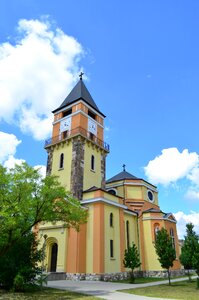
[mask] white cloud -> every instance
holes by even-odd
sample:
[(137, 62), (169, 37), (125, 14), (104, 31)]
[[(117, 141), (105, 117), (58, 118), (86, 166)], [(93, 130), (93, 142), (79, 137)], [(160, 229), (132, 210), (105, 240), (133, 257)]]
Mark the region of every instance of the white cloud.
[(21, 129), (25, 133), (32, 134), (35, 139), (40, 140), (45, 138), (50, 135), (52, 118), (51, 110), (57, 108), (62, 102), (74, 83), (75, 77), (79, 69), (79, 60), (84, 53), (82, 47), (73, 37), (66, 35), (63, 31), (58, 28), (53, 29), (49, 21), (29, 20), (19, 20), (17, 31), (18, 30), (17, 42), (14, 45), (8, 42), (4, 43), (0, 45), (0, 93), (1, 97), (0, 106), (0, 119), (10, 123), (15, 122)]
[(193, 178), (194, 180), (193, 169), (197, 170), (198, 165), (199, 161), (199, 155), (195, 152), (190, 153), (186, 148), (180, 153), (177, 148), (162, 149), (162, 154), (154, 158), (153, 160), (149, 161), (148, 165), (144, 169), (146, 177), (147, 175), (148, 180), (155, 184), (159, 184), (168, 185), (184, 177), (189, 177), (189, 179)]
[(0, 162), (1, 164), (10, 157), (13, 157), (11, 156), (15, 155), (17, 146), (21, 143), (21, 141), (17, 139), (17, 138), (14, 134), (10, 134), (0, 131)]
[(191, 186), (187, 191), (185, 195), (185, 199), (186, 198), (193, 201), (199, 201), (199, 191), (198, 187), (194, 186)]
[(177, 221), (177, 224), (178, 236), (181, 240), (186, 234), (186, 224), (192, 222), (194, 226), (194, 230), (198, 235), (199, 233), (199, 212), (196, 212), (192, 211), (188, 214), (183, 213), (185, 212), (180, 211), (174, 214), (174, 215)]
[(14, 168), (15, 166), (15, 164), (20, 165), (24, 162), (26, 161), (22, 159), (17, 159), (13, 156), (11, 154), (5, 162), (4, 162), (3, 166), (9, 169)]
[(42, 177), (43, 178), (47, 177), (46, 176), (46, 166), (42, 165), (38, 165), (33, 168), (37, 170), (38, 170), (40, 174)]

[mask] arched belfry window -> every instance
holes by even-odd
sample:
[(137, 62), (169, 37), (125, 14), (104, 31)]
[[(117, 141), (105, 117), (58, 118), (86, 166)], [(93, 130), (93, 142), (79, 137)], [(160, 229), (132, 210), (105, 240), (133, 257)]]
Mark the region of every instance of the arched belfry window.
[(126, 224), (126, 234), (127, 246), (127, 250), (130, 246), (130, 242), (129, 235), (129, 222), (127, 219)]
[(110, 213), (110, 227), (113, 227), (113, 213)]
[(95, 170), (95, 158), (93, 154), (91, 157), (91, 170)]
[(61, 152), (59, 164), (59, 168), (62, 169), (64, 166), (64, 154), (62, 153)]

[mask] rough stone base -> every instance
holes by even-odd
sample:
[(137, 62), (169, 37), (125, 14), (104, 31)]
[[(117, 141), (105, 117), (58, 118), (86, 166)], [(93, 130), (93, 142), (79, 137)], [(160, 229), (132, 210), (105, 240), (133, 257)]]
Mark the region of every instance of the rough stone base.
[(65, 280), (66, 278), (66, 273), (64, 272), (50, 272), (52, 273), (48, 273), (47, 276), (47, 281), (61, 280)]
[[(72, 273), (56, 272), (54, 273), (49, 273), (47, 279), (48, 281), (57, 280), (73, 280), (78, 281), (82, 280), (95, 281), (114, 281), (126, 279), (130, 278), (130, 272), (110, 273), (96, 274), (76, 273)], [(169, 277), (166, 271), (135, 271), (134, 273), (136, 278), (141, 277), (150, 277), (165, 278)], [(183, 269), (179, 270), (172, 270), (171, 273), (171, 277), (174, 277), (181, 276), (185, 275), (185, 271), (186, 270)]]
[[(163, 278), (167, 278), (168, 276), (168, 275), (167, 271), (163, 270), (161, 271), (141, 271), (142, 275), (139, 277), (150, 277)], [(174, 277), (177, 277), (185, 275), (185, 271), (184, 269), (181, 269), (177, 270), (172, 270), (170, 271), (172, 279)]]
[[(88, 274), (80, 273), (82, 274), (76, 273), (77, 274), (70, 273), (66, 273), (66, 280), (80, 280), (99, 281), (114, 281), (126, 279), (130, 278), (130, 272), (121, 272), (119, 273), (113, 273), (93, 274)], [(141, 277), (148, 277), (167, 278), (169, 274), (165, 271), (135, 271), (134, 273), (136, 278)], [(183, 269), (179, 269), (181, 270), (172, 270), (171, 273), (171, 277), (174, 277), (181, 276), (185, 275), (185, 270)]]

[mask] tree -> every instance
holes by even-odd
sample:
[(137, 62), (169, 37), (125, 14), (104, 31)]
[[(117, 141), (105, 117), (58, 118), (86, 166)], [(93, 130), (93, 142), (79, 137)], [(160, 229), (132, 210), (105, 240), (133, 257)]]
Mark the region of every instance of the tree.
[(131, 281), (133, 284), (135, 280), (134, 273), (134, 269), (140, 266), (141, 265), (139, 253), (137, 248), (135, 244), (132, 241), (132, 246), (127, 248), (125, 251), (124, 255), (124, 259), (123, 261), (124, 267), (132, 269), (131, 270)]
[(157, 256), (162, 268), (166, 269), (168, 273), (169, 282), (169, 286), (171, 284), (170, 277), (170, 267), (174, 266), (173, 265), (173, 261), (175, 260), (176, 256), (175, 250), (172, 244), (172, 242), (171, 238), (167, 232), (168, 231), (164, 228), (163, 228), (157, 232), (156, 237), (155, 244), (155, 248)]
[(193, 266), (193, 262), (194, 254), (197, 253), (198, 241), (198, 237), (193, 229), (194, 227), (195, 226), (191, 223), (188, 223), (186, 226), (186, 234), (185, 238), (184, 243), (181, 250), (181, 254), (179, 258), (181, 263), (188, 272), (189, 281), (191, 281), (191, 279), (190, 270), (194, 268)]
[(193, 268), (195, 269), (197, 276), (198, 274), (197, 281), (197, 287), (199, 290), (199, 239), (198, 241), (195, 253), (193, 254), (193, 258), (192, 263), (193, 261)]
[(38, 170), (36, 170), (25, 163), (21, 165), (17, 165), (9, 171), (7, 169), (0, 165), (0, 233), (0, 257), (6, 254), (6, 253), (21, 237), (25, 237), (32, 229), (33, 227), (41, 222), (62, 221), (65, 225), (75, 227), (78, 231), (79, 225), (86, 222), (87, 213), (85, 209), (81, 208), (81, 203), (77, 200), (73, 199), (71, 195), (62, 187), (55, 176), (48, 176), (43, 179)]
[(41, 267), (38, 266), (38, 263), (42, 261), (43, 257), (42, 251), (37, 249), (38, 243), (33, 233), (29, 232), (26, 236), (21, 238), (17, 240), (13, 246), (9, 248), (7, 252), (2, 256), (0, 258), (0, 286), (3, 286), (3, 288), (8, 289), (14, 288), (14, 289), (19, 291), (23, 291), (27, 284), (32, 284), (36, 278), (36, 274), (37, 275), (41, 274)]

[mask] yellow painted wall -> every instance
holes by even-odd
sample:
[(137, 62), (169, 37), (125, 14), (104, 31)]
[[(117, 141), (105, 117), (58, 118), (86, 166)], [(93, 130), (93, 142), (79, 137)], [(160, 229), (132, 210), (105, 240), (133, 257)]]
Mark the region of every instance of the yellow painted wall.
[(124, 214), (125, 230), (125, 248), (127, 248), (127, 245), (126, 222), (129, 221), (129, 235), (130, 247), (132, 244), (133, 241), (139, 249), (138, 238), (137, 217), (132, 215), (130, 215), (126, 213)]
[[(57, 266), (56, 272), (61, 272), (66, 271), (66, 265), (67, 249), (66, 240), (67, 242), (68, 229), (63, 227), (64, 226), (58, 227), (61, 223), (54, 225), (50, 223), (46, 223), (45, 226), (46, 229), (42, 229), (44, 228), (44, 226), (40, 227), (39, 237), (40, 241), (39, 248), (42, 248), (44, 240), (43, 236), (47, 233), (46, 246), (46, 256), (44, 264), (47, 268), (47, 271), (50, 271), (51, 254), (51, 250), (52, 244), (56, 242), (58, 245)], [(49, 228), (47, 230), (46, 226), (47, 227)]]
[(89, 205), (88, 215), (87, 224), (87, 229), (86, 240), (87, 238), (86, 245), (86, 272), (89, 273), (93, 273), (93, 225), (94, 221), (93, 212), (94, 212), (93, 205)]
[(126, 191), (127, 189), (127, 195), (126, 195), (128, 199), (132, 199), (130, 198), (137, 199), (142, 199), (142, 187), (140, 186), (127, 186)]
[[(92, 186), (101, 187), (101, 152), (94, 146), (90, 143), (85, 143), (84, 158), (84, 175), (83, 190), (85, 190), (91, 188)], [(91, 156), (94, 155), (95, 159), (95, 171), (91, 170)]]
[(154, 244), (152, 240), (152, 236), (151, 229), (152, 231), (151, 225), (151, 221), (149, 220), (144, 220), (143, 223), (143, 229), (144, 237), (140, 237), (143, 238), (144, 238), (144, 247), (145, 265), (145, 269), (148, 270), (162, 270), (162, 269), (156, 255), (155, 250)]
[(104, 194), (104, 196), (105, 198), (114, 202), (119, 203), (119, 201), (118, 197), (115, 196), (107, 192)]
[[(54, 148), (53, 154), (52, 169), (52, 174), (58, 176), (58, 178), (62, 186), (66, 188), (66, 190), (70, 191), (71, 168), (72, 154), (72, 144), (70, 140), (69, 142), (65, 143), (61, 143), (55, 147)], [(63, 154), (64, 152), (64, 167), (63, 169), (59, 169), (60, 156), (62, 152)]]
[(94, 192), (87, 192), (85, 193), (84, 191), (83, 196), (83, 200), (93, 199), (94, 197)]
[[(147, 195), (148, 192), (147, 191), (151, 189), (148, 189), (148, 188), (144, 186), (142, 187), (144, 200), (149, 201), (147, 202), (151, 202), (148, 200), (148, 193)], [(151, 190), (152, 192), (154, 197), (154, 201), (150, 203), (153, 203), (157, 205), (158, 205), (158, 193), (153, 191), (154, 190)]]
[[(120, 236), (119, 231), (120, 233), (120, 228), (119, 219), (120, 221), (119, 214), (119, 208), (107, 205), (105, 205), (105, 216), (104, 214), (105, 222), (105, 273), (118, 272), (120, 269), (121, 264), (120, 257)], [(110, 258), (110, 242), (111, 238), (113, 240), (114, 248), (114, 258)], [(113, 213), (113, 227), (110, 227), (110, 213)]]

